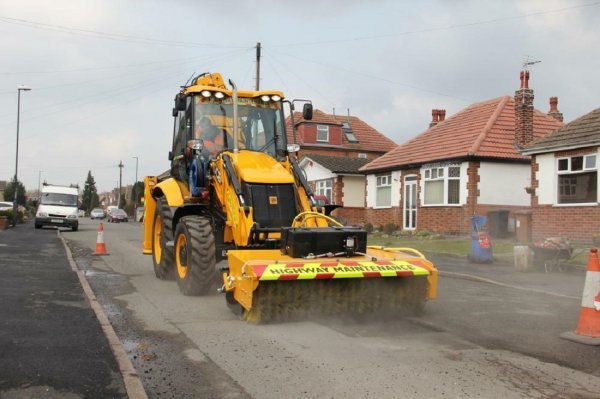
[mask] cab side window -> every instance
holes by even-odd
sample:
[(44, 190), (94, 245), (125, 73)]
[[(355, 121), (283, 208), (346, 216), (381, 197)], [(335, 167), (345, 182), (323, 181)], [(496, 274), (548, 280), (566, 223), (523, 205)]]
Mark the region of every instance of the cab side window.
[(187, 142), (191, 136), (192, 110), (192, 97), (188, 96), (186, 99), (186, 109), (184, 112), (180, 111), (175, 119), (174, 130), (173, 152), (174, 158), (172, 162), (172, 173), (182, 179), (185, 179), (187, 174), (186, 172), (185, 161), (183, 158), (179, 158), (184, 152)]

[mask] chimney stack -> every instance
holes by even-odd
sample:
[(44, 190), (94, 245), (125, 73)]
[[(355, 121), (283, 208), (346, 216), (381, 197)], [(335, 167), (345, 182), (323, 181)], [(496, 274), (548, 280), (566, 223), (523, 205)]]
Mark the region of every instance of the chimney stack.
[(548, 113), (548, 115), (552, 117), (561, 122), (563, 122), (563, 114), (559, 111), (557, 107), (558, 103), (558, 97), (550, 97), (550, 109)]
[(446, 110), (442, 109), (440, 110), (438, 110), (439, 114), (438, 113), (439, 117), (438, 123), (439, 122), (443, 122), (445, 120)]
[(517, 146), (522, 147), (530, 143), (533, 139), (533, 105), (534, 95), (533, 90), (529, 89), (529, 71), (520, 71), (520, 89), (515, 92), (514, 100), (515, 114), (515, 142)]
[(439, 110), (435, 109), (432, 109), (432, 120), (429, 125), (429, 128), (431, 128), (435, 126), (439, 121)]

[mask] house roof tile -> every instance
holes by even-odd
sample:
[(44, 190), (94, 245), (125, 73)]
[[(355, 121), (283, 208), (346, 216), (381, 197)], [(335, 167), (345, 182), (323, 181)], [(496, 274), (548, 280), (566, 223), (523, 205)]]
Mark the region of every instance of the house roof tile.
[(352, 158), (314, 154), (305, 154), (302, 159), (310, 159), (331, 171), (331, 172), (341, 174), (362, 174), (359, 170), (360, 168), (368, 163), (370, 159), (360, 158)]
[(548, 152), (552, 152), (559, 149), (569, 147), (575, 147), (596, 146), (600, 145), (600, 107), (580, 117), (548, 135), (534, 141), (525, 147), (523, 153), (530, 154)]
[[(514, 99), (508, 95), (498, 98), (474, 104), (464, 109), (382, 156), (376, 159), (361, 169), (363, 171), (370, 171), (390, 169), (407, 165), (412, 165), (471, 156), (485, 158), (514, 159), (527, 159), (517, 152), (514, 143), (515, 120)], [(533, 133), (534, 138), (539, 138), (551, 131), (563, 126), (561, 122), (539, 111), (534, 110)]]
[[(367, 151), (386, 152), (397, 145), (396, 143), (356, 116), (346, 116), (327, 114), (315, 108), (313, 114), (313, 118), (309, 121), (302, 118), (301, 112), (294, 112), (294, 119), (296, 126), (303, 123), (324, 124), (337, 126), (341, 126), (345, 122), (349, 122), (352, 132), (358, 140), (358, 143), (349, 142), (346, 136), (342, 134), (342, 148), (360, 151)], [(289, 117), (286, 120), (286, 129), (289, 143), (293, 142), (293, 133), (291, 127), (291, 121)], [(304, 145), (300, 136), (298, 138), (299, 144)]]

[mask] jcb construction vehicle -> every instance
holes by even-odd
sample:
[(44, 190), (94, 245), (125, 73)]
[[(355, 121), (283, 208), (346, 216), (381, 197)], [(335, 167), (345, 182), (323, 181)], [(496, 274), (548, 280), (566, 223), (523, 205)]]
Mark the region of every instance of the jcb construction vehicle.
[[(156, 276), (161, 279), (175, 278), (181, 291), (187, 295), (203, 295), (213, 290), (218, 273), (222, 271), (222, 291), (231, 307), (238, 309), (247, 321), (257, 323), (307, 315), (397, 313), (420, 311), (426, 300), (436, 297), (437, 269), (416, 250), (401, 248), (367, 247), (367, 232), (359, 228), (343, 226), (327, 215), (315, 200), (311, 189), (298, 165), (295, 154), (300, 146), (287, 142), (283, 107), (288, 104), (293, 119), (294, 103), (284, 99), (283, 93), (276, 91), (238, 91), (232, 80), (227, 87), (220, 74), (201, 74), (175, 96), (173, 146), (169, 154), (171, 169), (159, 176), (146, 177), (143, 252), (152, 256)], [(304, 102), (303, 118), (312, 119), (312, 104)], [(217, 271), (217, 262), (225, 259), (224, 266)]]

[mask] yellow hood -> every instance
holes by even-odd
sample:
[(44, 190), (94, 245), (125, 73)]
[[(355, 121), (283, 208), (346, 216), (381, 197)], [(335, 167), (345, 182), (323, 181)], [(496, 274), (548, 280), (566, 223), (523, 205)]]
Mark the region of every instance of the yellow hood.
[(242, 181), (253, 183), (276, 184), (294, 183), (293, 176), (276, 160), (267, 154), (253, 151), (242, 150), (236, 154), (230, 154), (233, 162)]

